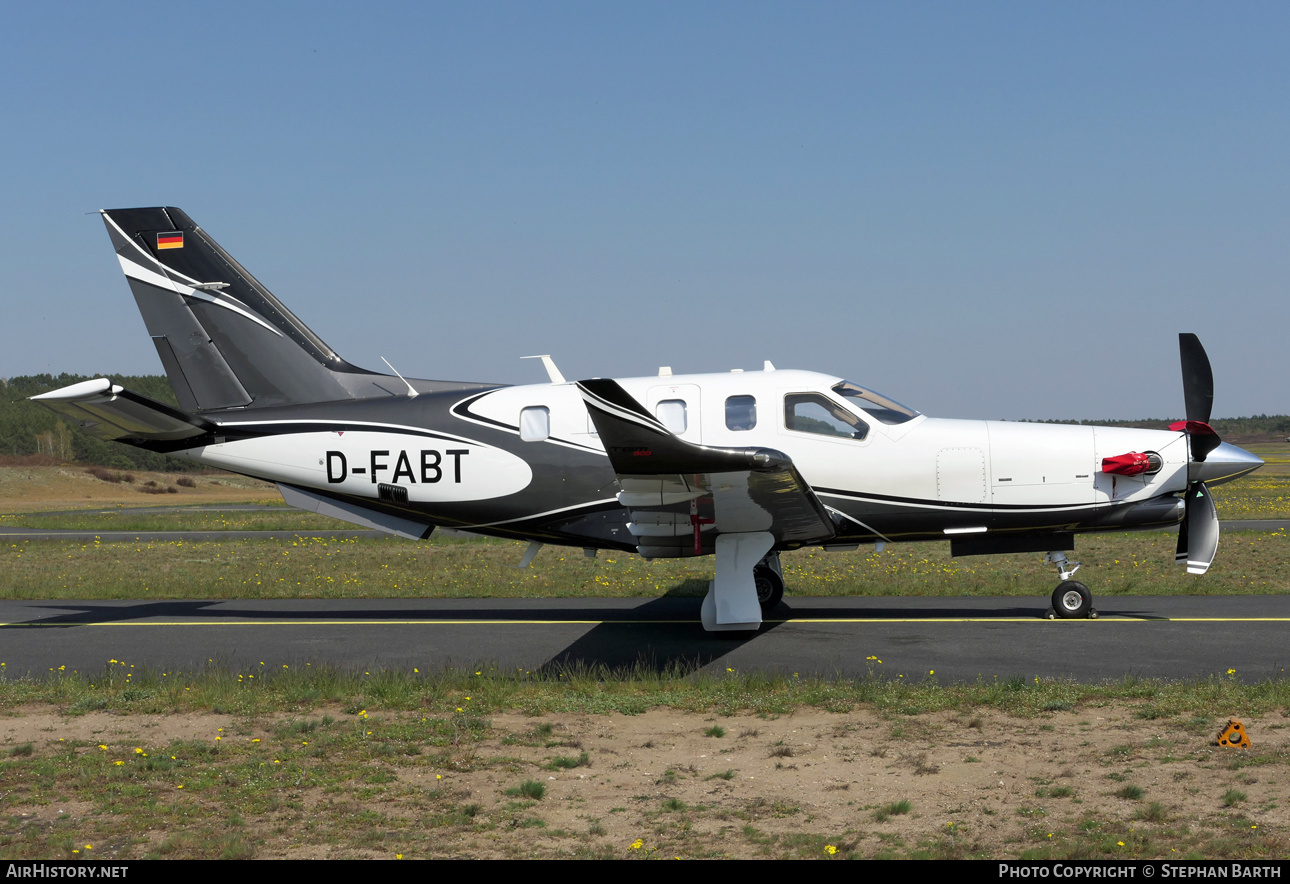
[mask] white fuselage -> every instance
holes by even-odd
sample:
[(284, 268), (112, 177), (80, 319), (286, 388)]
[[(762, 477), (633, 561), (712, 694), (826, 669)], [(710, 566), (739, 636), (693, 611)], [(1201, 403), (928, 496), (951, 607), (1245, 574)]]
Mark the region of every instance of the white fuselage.
[[(1167, 524), (1181, 519), (1182, 508), (1164, 497), (1183, 491), (1188, 481), (1188, 436), (1173, 431), (1014, 422), (935, 419), (910, 411), (888, 411), (840, 392), (841, 378), (808, 371), (767, 370), (622, 379), (619, 385), (681, 440), (713, 448), (767, 448), (783, 452), (838, 522), (840, 535), (892, 539), (916, 539), (987, 531), (1082, 530)], [(262, 430), (271, 424), (275, 431), (237, 439), (238, 416), (220, 422), (230, 436), (186, 453), (204, 463), (303, 488), (360, 499), (391, 500), (418, 508), (433, 520), (438, 507), (509, 500), (502, 511), (454, 509), (450, 525), (487, 527), (613, 503), (617, 491), (597, 432), (575, 383), (546, 383), (472, 392), (434, 421), (364, 420), (334, 416), (326, 427), (311, 419), (249, 419)], [(1131, 477), (1102, 472), (1102, 459), (1132, 452), (1153, 452), (1160, 468)], [(1149, 513), (1108, 522), (1106, 513), (1153, 499)], [(804, 419), (803, 402), (817, 415), (827, 420)]]
[[(619, 379), (618, 383), (665, 424), (665, 402), (684, 402), (685, 426), (670, 426), (685, 441), (716, 447), (768, 447), (785, 452), (814, 489), (835, 489), (927, 502), (1088, 507), (1181, 491), (1186, 485), (1187, 443), (1184, 435), (1170, 431), (995, 421), (937, 419), (919, 415), (899, 424), (885, 424), (832, 393), (840, 378), (799, 369)], [(500, 422), (518, 425), (521, 411), (534, 406), (550, 409), (550, 436), (594, 447), (600, 445), (578, 391), (572, 384), (505, 387), (482, 398), (472, 410)], [(824, 396), (864, 421), (870, 430), (863, 439), (844, 438), (788, 428), (784, 397), (807, 392)], [(1147, 449), (1160, 454), (1165, 466), (1155, 475), (1117, 478), (1101, 472), (1101, 458)], [(732, 429), (727, 422), (727, 400), (748, 395), (756, 401), (756, 424), (746, 429)]]

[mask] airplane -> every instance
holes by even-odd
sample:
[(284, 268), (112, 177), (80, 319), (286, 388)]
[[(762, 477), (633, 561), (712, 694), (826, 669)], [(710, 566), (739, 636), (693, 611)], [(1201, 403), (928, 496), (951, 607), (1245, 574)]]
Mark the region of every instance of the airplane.
[(528, 566), (542, 543), (636, 553), (647, 559), (715, 555), (715, 574), (700, 608), (703, 627), (712, 632), (757, 630), (785, 592), (779, 553), (808, 546), (831, 550), (948, 539), (954, 556), (1044, 552), (1060, 578), (1048, 617), (1095, 618), (1091, 591), (1072, 577), (1081, 564), (1067, 559), (1078, 533), (1179, 526), (1177, 558), (1193, 574), (1204, 574), (1216, 555), (1220, 527), (1209, 487), (1257, 470), (1263, 460), (1220, 439), (1209, 425), (1214, 383), (1208, 358), (1195, 334), (1179, 335), (1186, 419), (1161, 430), (933, 418), (844, 378), (764, 364), (763, 370), (681, 375), (662, 367), (656, 376), (567, 382), (549, 356), (541, 356), (550, 382), (517, 386), (420, 379), (364, 370), (341, 358), (202, 229), (177, 207), (102, 210), (101, 217), (179, 404), (177, 409), (100, 378), (31, 397), (97, 436), (276, 483), (287, 504), (403, 537), (425, 540), (437, 526), (530, 542), (519, 565)]

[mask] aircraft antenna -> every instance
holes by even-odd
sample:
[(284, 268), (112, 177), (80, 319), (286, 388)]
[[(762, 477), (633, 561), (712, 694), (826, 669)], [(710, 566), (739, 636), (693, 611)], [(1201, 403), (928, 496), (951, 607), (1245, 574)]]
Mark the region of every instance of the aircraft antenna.
[(408, 398), (416, 398), (419, 394), (417, 390), (398, 372), (390, 362), (383, 357), (381, 357), (382, 360), (398, 378), (404, 382), (408, 389)]
[(550, 355), (536, 355), (520, 357), (524, 359), (541, 359), (544, 367), (552, 384), (565, 384), (566, 380), (556, 366)]

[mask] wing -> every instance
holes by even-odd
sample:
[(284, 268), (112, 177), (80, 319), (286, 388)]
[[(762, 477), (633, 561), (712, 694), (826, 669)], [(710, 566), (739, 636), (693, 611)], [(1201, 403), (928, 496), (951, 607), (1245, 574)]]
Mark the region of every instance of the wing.
[(70, 418), (89, 433), (102, 439), (127, 442), (138, 441), (172, 441), (198, 436), (208, 432), (212, 425), (202, 419), (113, 384), (107, 379), (97, 379), (76, 384), (30, 398), (55, 412)]
[(619, 501), (631, 511), (629, 526), (643, 555), (680, 556), (711, 552), (717, 535), (768, 531), (779, 546), (825, 542), (837, 532), (827, 511), (786, 454), (770, 448), (723, 448), (695, 445), (673, 435), (614, 380), (594, 378), (577, 384), (621, 486)]

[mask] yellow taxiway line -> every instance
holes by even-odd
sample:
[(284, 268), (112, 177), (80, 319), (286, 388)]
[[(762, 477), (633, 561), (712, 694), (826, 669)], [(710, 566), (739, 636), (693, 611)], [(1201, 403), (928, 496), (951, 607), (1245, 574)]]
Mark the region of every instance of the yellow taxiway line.
[[(700, 623), (697, 618), (664, 620), (613, 619), (460, 619), (302, 620), (285, 619), (265, 620), (193, 620), (171, 621), (147, 620), (125, 620), (65, 622), (18, 622), (0, 623), (0, 628), (38, 627), (61, 628), (76, 626), (139, 627), (147, 626), (194, 627), (263, 626), (365, 626), (388, 625), (435, 626), (574, 625), (679, 625)], [(1162, 617), (1104, 616), (1096, 620), (1050, 620), (1040, 617), (912, 618), (795, 618), (791, 620), (765, 620), (762, 625), (797, 624), (880, 624), (899, 623), (908, 624), (985, 623), (1101, 623), (1290, 622), (1290, 617)]]

